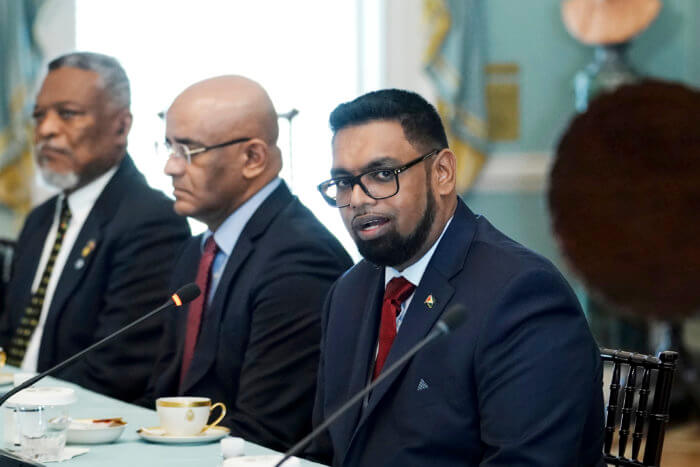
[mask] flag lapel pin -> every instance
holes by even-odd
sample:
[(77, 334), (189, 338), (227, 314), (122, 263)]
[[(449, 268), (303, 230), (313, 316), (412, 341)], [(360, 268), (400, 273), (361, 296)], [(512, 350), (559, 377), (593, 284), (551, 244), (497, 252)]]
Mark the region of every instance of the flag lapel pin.
[(81, 255), (84, 259), (85, 258), (90, 255), (95, 248), (96, 247), (96, 243), (94, 239), (90, 239), (82, 249), (81, 251)]
[(74, 266), (76, 270), (83, 268), (85, 264), (87, 257), (94, 251), (96, 246), (96, 242), (94, 239), (90, 239), (81, 250), (81, 256), (75, 261)]
[(426, 298), (424, 302), (425, 305), (430, 309), (432, 309), (435, 303), (435, 301), (431, 293)]

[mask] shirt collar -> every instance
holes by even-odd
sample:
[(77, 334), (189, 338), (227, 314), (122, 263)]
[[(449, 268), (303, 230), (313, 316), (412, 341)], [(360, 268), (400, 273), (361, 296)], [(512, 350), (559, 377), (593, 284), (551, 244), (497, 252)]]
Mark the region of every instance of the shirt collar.
[(453, 218), (452, 216), (446, 224), (438, 239), (426, 253), (415, 263), (407, 267), (401, 272), (390, 266), (385, 266), (385, 287), (392, 278), (402, 276), (415, 286), (418, 286), (431, 259), (436, 249), (436, 248), (450, 224)]
[(81, 212), (88, 212), (92, 207), (102, 192), (117, 170), (119, 165), (117, 165), (84, 186), (67, 195), (67, 203), (71, 213), (75, 214)]
[(218, 247), (226, 256), (230, 256), (233, 249), (245, 226), (255, 212), (265, 200), (281, 183), (281, 179), (277, 177), (266, 185), (238, 208), (226, 219), (214, 233), (209, 230), (206, 231), (202, 237), (201, 247), (203, 248), (204, 244), (212, 234)]

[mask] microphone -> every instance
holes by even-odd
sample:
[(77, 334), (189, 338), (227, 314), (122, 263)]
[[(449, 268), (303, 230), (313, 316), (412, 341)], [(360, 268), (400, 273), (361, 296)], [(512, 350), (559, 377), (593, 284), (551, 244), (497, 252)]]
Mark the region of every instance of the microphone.
[(384, 380), (387, 376), (391, 374), (401, 367), (417, 353), (428, 344), (437, 338), (450, 333), (462, 324), (465, 320), (467, 316), (467, 311), (465, 306), (461, 304), (455, 304), (450, 307), (436, 324), (430, 333), (416, 344), (397, 361), (387, 368), (383, 370), (377, 378), (365, 387), (327, 418), (322, 424), (317, 427), (308, 435), (289, 449), (274, 467), (280, 467), (287, 460), (301, 451), (305, 446), (322, 432), (341, 415), (358, 402), (368, 393)]
[(0, 398), (0, 407), (12, 396), (35, 383), (39, 380), (60, 370), (72, 364), (88, 353), (98, 348), (122, 334), (137, 325), (155, 315), (167, 309), (174, 307), (179, 307), (190, 302), (200, 295), (200, 289), (195, 283), (189, 283), (176, 291), (168, 300), (168, 301), (159, 307), (106, 337), (70, 357), (47, 370), (29, 379), (23, 383), (9, 391)]

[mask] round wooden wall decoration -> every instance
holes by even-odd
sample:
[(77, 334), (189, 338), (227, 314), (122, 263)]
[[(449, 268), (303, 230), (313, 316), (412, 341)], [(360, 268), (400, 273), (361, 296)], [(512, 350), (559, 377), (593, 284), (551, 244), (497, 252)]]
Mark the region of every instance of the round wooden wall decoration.
[(679, 318), (700, 311), (700, 92), (678, 84), (650, 80), (622, 87), (593, 101), (586, 112), (575, 117), (559, 142), (549, 182), (548, 200), (554, 234), (567, 260), (590, 292), (619, 311), (666, 319)]

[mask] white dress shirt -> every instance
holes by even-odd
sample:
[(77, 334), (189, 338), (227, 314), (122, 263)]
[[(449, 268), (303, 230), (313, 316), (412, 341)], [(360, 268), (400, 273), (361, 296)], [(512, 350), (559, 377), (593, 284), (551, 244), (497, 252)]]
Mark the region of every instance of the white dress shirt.
[[(116, 171), (118, 166), (111, 169), (93, 181), (68, 195), (67, 203), (71, 213), (71, 218), (55, 262), (51, 276), (48, 283), (38, 324), (31, 336), (21, 367), (23, 371), (36, 372), (40, 345), (44, 327), (57, 284), (62, 274), (64, 268), (73, 266), (65, 264), (85, 221), (93, 207), (95, 202)], [(60, 194), (57, 199), (53, 223), (45, 240), (42, 255), (36, 270), (31, 292), (36, 291), (53, 246), (58, 228), (61, 206), (65, 195)]]
[[(446, 224), (437, 240), (431, 247), (418, 261), (401, 271), (389, 266), (385, 266), (385, 290), (391, 279), (402, 276), (417, 288), (434, 253), (444, 234), (451, 222), (453, 217), (451, 217)], [(396, 319), (397, 336), (409, 306), (415, 293), (415, 288), (410, 296), (402, 302), (400, 312)], [(363, 400), (363, 410), (367, 408), (370, 395), (368, 393)], [(375, 362), (377, 357), (379, 348), (379, 338), (377, 338), (377, 343), (375, 349)], [(367, 382), (371, 381), (372, 373), (367, 376), (370, 378)]]
[(281, 178), (275, 178), (256, 193), (231, 214), (219, 227), (214, 234), (209, 229), (203, 234), (201, 247), (203, 252), (204, 245), (207, 239), (213, 234), (218, 251), (211, 266), (211, 280), (207, 300), (207, 306), (211, 303), (228, 260), (244, 228), (253, 215), (266, 199), (278, 187), (281, 182)]
[[(446, 224), (438, 239), (426, 253), (415, 263), (407, 267), (403, 271), (399, 271), (394, 268), (389, 266), (385, 267), (385, 289), (391, 279), (402, 276), (417, 288), (432, 257), (445, 232), (452, 221), (452, 216)], [(404, 319), (409, 306), (415, 293), (415, 289), (410, 295), (401, 305), (401, 311), (396, 320), (397, 329), (397, 333)]]

